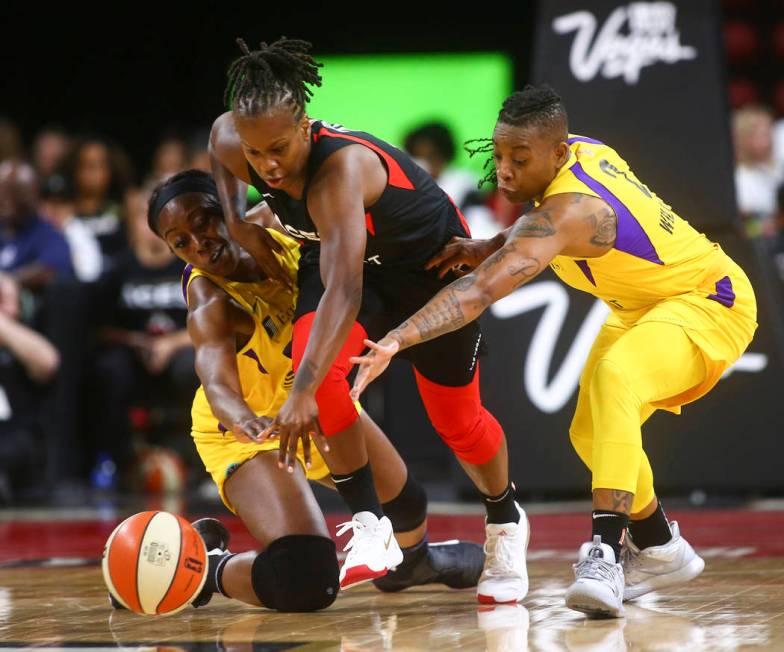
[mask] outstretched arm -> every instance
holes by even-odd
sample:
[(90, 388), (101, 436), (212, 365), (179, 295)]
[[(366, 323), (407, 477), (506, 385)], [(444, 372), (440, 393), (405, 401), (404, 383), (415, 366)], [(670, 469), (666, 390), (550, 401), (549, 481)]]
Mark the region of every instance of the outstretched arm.
[(309, 433), (320, 431), (315, 393), (344, 343), (357, 317), (362, 300), (364, 258), (366, 245), (365, 206), (373, 203), (380, 195), (386, 183), (386, 172), (375, 154), (360, 145), (347, 147), (332, 155), (324, 165), (308, 191), (308, 208), (320, 235), (320, 272), (325, 291), (319, 302), (306, 348), (297, 372), (289, 399), (280, 410), (272, 430), (279, 433), (281, 442), (280, 461), (292, 469), (298, 438), (306, 440)]
[(441, 290), (426, 305), (377, 343), (365, 340), (371, 351), (366, 355), (351, 358), (351, 362), (361, 365), (352, 390), (352, 397), (356, 400), (367, 385), (385, 369), (393, 355), (401, 350), (458, 329), (479, 317), (488, 306), (534, 278), (548, 265), (553, 258), (578, 239), (583, 229), (581, 217), (574, 211), (562, 208), (563, 200), (558, 199), (531, 211), (519, 218), (509, 230), (505, 244), (481, 263), (473, 272), (455, 281)]

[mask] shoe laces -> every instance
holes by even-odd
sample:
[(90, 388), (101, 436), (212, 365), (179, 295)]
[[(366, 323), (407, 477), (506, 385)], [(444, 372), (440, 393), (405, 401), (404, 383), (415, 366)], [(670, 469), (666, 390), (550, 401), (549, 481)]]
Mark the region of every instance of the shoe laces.
[(574, 565), (576, 579), (586, 578), (593, 579), (600, 579), (611, 583), (615, 582), (615, 565), (601, 558), (594, 558), (589, 556)]
[(495, 534), (490, 534), (484, 544), (484, 550), (486, 557), (486, 563), (485, 570), (487, 575), (496, 576), (506, 576), (514, 567), (514, 548), (511, 535)]
[(345, 552), (353, 549), (355, 553), (363, 542), (371, 541), (374, 530), (370, 528), (357, 519), (352, 520), (338, 524), (337, 529), (336, 536), (340, 537), (350, 530), (353, 530), (353, 535), (346, 545), (343, 549)]

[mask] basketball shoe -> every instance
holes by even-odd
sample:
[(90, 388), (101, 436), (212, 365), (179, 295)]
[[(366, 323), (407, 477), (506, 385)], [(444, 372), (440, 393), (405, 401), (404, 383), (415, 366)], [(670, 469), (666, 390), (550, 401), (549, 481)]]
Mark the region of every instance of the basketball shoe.
[(433, 583), (439, 583), (455, 589), (467, 588), (476, 586), (484, 565), (485, 556), (481, 545), (476, 543), (452, 540), (447, 542), (431, 543), (423, 542), (413, 550), (404, 552), (403, 560), (395, 570), (391, 570), (385, 575), (373, 580), (375, 586), (383, 592), (396, 592), (410, 587)]
[(584, 613), (590, 618), (623, 617), (624, 572), (622, 565), (616, 562), (614, 550), (602, 541), (600, 535), (595, 535), (592, 542), (583, 543), (579, 551), (578, 562), (574, 565), (575, 581), (566, 592), (565, 600), (567, 607)]
[(345, 589), (383, 576), (403, 561), (403, 554), (394, 536), (391, 523), (385, 515), (379, 520), (372, 512), (364, 511), (354, 514), (351, 521), (339, 524), (336, 536), (340, 536), (352, 529), (353, 536), (344, 549), (348, 554), (340, 571), (340, 588)]
[(219, 520), (212, 518), (203, 518), (191, 523), (204, 542), (207, 552), (208, 577), (202, 590), (193, 600), (191, 604), (194, 608), (202, 607), (209, 603), (214, 592), (218, 590), (216, 584), (217, 568), (221, 563), (225, 563), (231, 555), (228, 551), (228, 545), (230, 541), (230, 534), (226, 527)]
[(625, 577), (625, 584), (623, 597), (624, 601), (634, 599), (652, 591), (686, 582), (698, 576), (704, 568), (704, 560), (698, 556), (692, 547), (680, 534), (677, 522), (672, 520), (669, 527), (673, 538), (668, 542), (658, 546), (652, 546), (639, 550), (628, 535), (620, 555)]
[(483, 570), (477, 586), (477, 597), (479, 602), (484, 604), (513, 603), (520, 601), (526, 596), (528, 589), (528, 580), (526, 564), (526, 555), (530, 534), (530, 527), (524, 510), (515, 502), (520, 516), (519, 522), (500, 524), (486, 523), (486, 538), (484, 549), (486, 556)]

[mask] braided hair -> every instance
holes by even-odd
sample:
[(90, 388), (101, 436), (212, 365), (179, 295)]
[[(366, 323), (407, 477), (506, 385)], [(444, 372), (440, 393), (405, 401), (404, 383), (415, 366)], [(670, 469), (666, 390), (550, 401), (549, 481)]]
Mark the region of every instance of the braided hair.
[[(547, 132), (551, 132), (560, 140), (568, 135), (568, 119), (564, 105), (559, 95), (548, 85), (533, 86), (529, 84), (521, 91), (516, 92), (505, 99), (498, 117), (498, 122), (518, 127), (527, 127), (532, 126)], [(493, 153), (492, 138), (482, 138), (467, 141), (464, 146), (470, 157), (485, 153)], [(479, 182), (479, 189), (486, 183), (497, 183), (496, 172), (491, 155), (484, 163), (485, 175)]]
[(224, 95), (224, 101), (228, 109), (244, 116), (252, 116), (262, 114), (281, 104), (289, 105), (296, 109), (295, 121), (302, 117), (306, 105), (313, 93), (309, 86), (321, 86), (322, 79), (317, 69), (324, 64), (316, 62), (308, 53), (312, 46), (309, 42), (283, 37), (269, 45), (262, 41), (259, 50), (251, 51), (243, 39), (235, 39), (244, 55), (232, 63), (228, 71), (228, 80)]

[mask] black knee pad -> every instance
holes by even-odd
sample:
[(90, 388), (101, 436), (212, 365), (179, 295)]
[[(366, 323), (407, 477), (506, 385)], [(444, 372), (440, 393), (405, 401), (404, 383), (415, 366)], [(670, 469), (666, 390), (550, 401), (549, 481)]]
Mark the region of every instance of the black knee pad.
[(425, 521), (427, 514), (427, 497), (423, 488), (409, 472), (406, 482), (399, 495), (388, 502), (382, 504), (383, 512), (390, 519), (394, 532), (406, 532), (416, 529)]
[(339, 588), (339, 571), (334, 542), (330, 539), (314, 535), (288, 535), (273, 541), (268, 548), (257, 556), (252, 567), (252, 586), (263, 606), (285, 612), (307, 612), (326, 608), (334, 602)]

